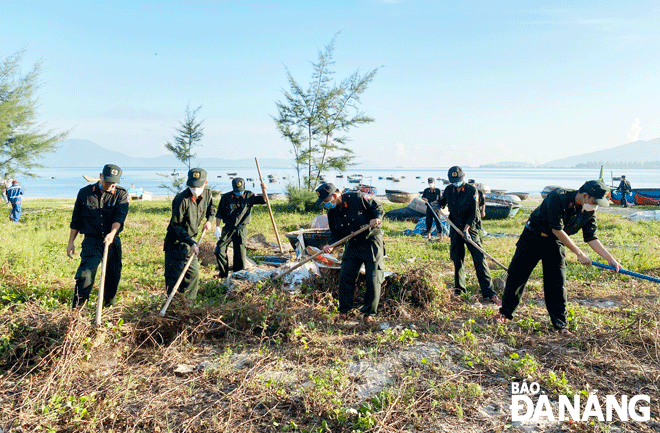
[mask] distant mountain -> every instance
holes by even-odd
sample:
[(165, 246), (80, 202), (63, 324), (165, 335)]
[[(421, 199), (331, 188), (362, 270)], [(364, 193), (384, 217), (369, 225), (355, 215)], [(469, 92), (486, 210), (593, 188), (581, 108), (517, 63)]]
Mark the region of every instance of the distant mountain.
[(531, 168), (536, 166), (534, 164), (527, 162), (504, 161), (504, 162), (493, 163), (485, 164), (481, 165), (480, 168)]
[[(91, 141), (82, 139), (68, 139), (59, 144), (59, 148), (42, 159), (41, 163), (48, 167), (101, 167), (109, 162), (124, 168), (138, 167), (151, 168), (179, 168), (184, 165), (172, 155), (164, 155), (156, 157), (140, 158), (132, 157), (123, 153), (107, 149)], [(255, 162), (253, 158), (242, 159), (196, 158), (194, 164), (201, 167), (234, 169), (255, 168)], [(295, 167), (292, 159), (260, 158), (259, 162), (261, 167), (273, 169), (286, 169)], [(353, 167), (378, 167), (373, 162), (364, 161)]]
[(570, 157), (556, 160), (540, 165), (542, 167), (594, 167), (602, 165), (632, 167), (637, 165), (641, 168), (646, 163), (660, 161), (660, 137), (647, 141), (640, 140), (622, 145), (609, 149)]

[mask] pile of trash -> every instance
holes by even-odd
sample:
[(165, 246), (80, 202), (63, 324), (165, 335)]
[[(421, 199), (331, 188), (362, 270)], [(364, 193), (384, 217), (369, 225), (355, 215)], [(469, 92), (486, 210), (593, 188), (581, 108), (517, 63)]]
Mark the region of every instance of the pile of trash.
[[(403, 234), (407, 236), (426, 235), (426, 217), (422, 217), (417, 223), (413, 229), (407, 229), (403, 230)], [(450, 225), (446, 221), (442, 220), (441, 222), (443, 234), (449, 236)], [(432, 226), (431, 236), (438, 236), (438, 231), (435, 222)]]
[(416, 197), (408, 203), (405, 207), (391, 210), (384, 215), (385, 218), (398, 221), (408, 221), (417, 222), (426, 215), (426, 204), (420, 197)]

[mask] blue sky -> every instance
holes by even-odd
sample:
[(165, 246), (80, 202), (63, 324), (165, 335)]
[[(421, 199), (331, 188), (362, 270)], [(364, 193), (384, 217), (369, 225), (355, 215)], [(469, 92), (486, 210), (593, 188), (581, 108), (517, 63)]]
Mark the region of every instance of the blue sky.
[(361, 108), (377, 121), (349, 133), (357, 158), (388, 166), (428, 167), (510, 161), (545, 162), (562, 157), (610, 148), (638, 139), (647, 140), (660, 137), (660, 3), (654, 1), (385, 1), (367, 0), (320, 2), (300, 1), (264, 1), (92, 2), (88, 1), (46, 2), (4, 0), (1, 4), (0, 56), (5, 57), (25, 47), (23, 70), (42, 59), (39, 119), (51, 129), (72, 129), (70, 138), (82, 138), (136, 156), (157, 156), (165, 153), (163, 146), (183, 118), (186, 106), (202, 106), (198, 116), (205, 120), (205, 135), (199, 156), (227, 158), (290, 158), (290, 145), (279, 136), (272, 118), (287, 86), (285, 66), (301, 83), (308, 83), (319, 51), (339, 32), (334, 53), (336, 77), (340, 80), (355, 71), (382, 67), (363, 96)]

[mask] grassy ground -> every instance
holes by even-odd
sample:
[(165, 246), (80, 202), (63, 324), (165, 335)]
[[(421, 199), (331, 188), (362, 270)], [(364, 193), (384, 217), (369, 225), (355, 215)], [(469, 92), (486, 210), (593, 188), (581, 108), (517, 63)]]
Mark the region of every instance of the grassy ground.
[[(384, 285), (378, 324), (369, 327), (359, 322), (336, 323), (336, 277), (316, 278), (305, 284), (299, 294), (289, 294), (274, 283), (242, 284), (231, 292), (212, 278), (215, 269), (202, 267), (202, 287), (194, 310), (173, 309), (164, 319), (156, 316), (164, 300), (162, 240), (170, 215), (169, 201), (133, 202), (122, 238), (124, 265), (118, 305), (105, 312), (100, 330), (92, 327), (94, 304), (80, 314), (68, 311), (78, 261), (65, 257), (73, 200), (33, 200), (25, 202), (21, 225), (4, 223), (0, 234), (0, 362), (0, 432), (186, 432), (219, 431), (245, 432), (546, 431), (660, 431), (660, 351), (658, 285), (578, 264), (571, 254), (568, 259), (569, 327), (578, 337), (569, 341), (553, 332), (545, 310), (540, 266), (533, 274), (515, 320), (502, 327), (491, 323), (496, 309), (480, 305), (474, 269), (468, 259), (470, 296), (452, 297), (453, 266), (449, 260), (449, 243), (402, 236), (401, 231), (412, 223), (385, 221), (386, 269), (396, 273)], [(648, 394), (651, 398), (651, 421), (511, 423), (511, 381), (537, 382), (553, 402), (561, 394), (586, 396), (597, 390), (598, 396)], [(660, 277), (660, 222), (632, 222), (615, 213), (599, 213), (599, 237), (626, 269)], [(511, 220), (485, 222), (485, 249), (499, 261), (508, 264), (533, 203)], [(308, 226), (315, 214), (292, 213), (280, 202), (273, 205), (280, 233)], [(270, 220), (265, 207), (257, 207), (248, 234), (262, 233), (274, 242)], [(273, 253), (264, 250), (248, 252), (253, 256)], [(505, 276), (493, 266), (494, 277)], [(578, 234), (579, 246), (589, 252)]]

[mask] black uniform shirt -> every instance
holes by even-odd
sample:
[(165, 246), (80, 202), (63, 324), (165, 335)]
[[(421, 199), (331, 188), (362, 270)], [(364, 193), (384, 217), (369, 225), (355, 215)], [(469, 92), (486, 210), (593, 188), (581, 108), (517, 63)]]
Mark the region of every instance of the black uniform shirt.
[[(366, 225), (373, 219), (382, 219), (384, 211), (382, 207), (377, 201), (372, 198), (368, 198), (365, 194), (359, 191), (353, 191), (342, 194), (342, 203), (332, 209), (328, 210), (328, 222), (332, 237), (331, 241), (334, 243), (347, 236)], [(361, 243), (368, 239), (374, 238), (382, 235), (382, 230), (379, 226), (364, 232), (348, 241), (355, 244)]]
[(449, 218), (461, 231), (467, 225), (472, 227), (477, 217), (477, 201), (479, 200), (478, 193), (475, 187), (469, 184), (464, 183), (461, 187), (457, 188), (453, 185), (447, 186), (439, 202), (440, 208), (448, 207), (450, 213)]
[(250, 222), (252, 209), (253, 205), (267, 203), (262, 195), (256, 196), (251, 191), (245, 190), (241, 196), (238, 196), (231, 191), (222, 195), (215, 217), (221, 219), (224, 224), (236, 227), (248, 224)]
[(103, 237), (111, 231), (113, 223), (118, 222), (120, 226), (117, 235), (122, 231), (129, 207), (127, 190), (116, 185), (114, 192), (107, 192), (101, 189), (98, 183), (84, 187), (80, 190), (77, 196), (70, 225), (71, 229), (77, 230), (82, 234), (97, 237)]
[(205, 188), (201, 197), (194, 197), (189, 188), (186, 188), (175, 197), (172, 203), (172, 214), (165, 238), (165, 245), (169, 242), (182, 242), (192, 246), (196, 242), (194, 238), (197, 236), (200, 223), (211, 220), (213, 213), (213, 202), (210, 189)]
[(422, 198), (426, 198), (428, 201), (428, 203), (432, 203), (439, 200), (441, 194), (440, 189), (436, 188), (432, 191), (431, 188), (426, 188), (422, 193)]
[(581, 207), (574, 202), (578, 191), (572, 190), (567, 191), (558, 189), (550, 193), (536, 209), (531, 214), (527, 224), (529, 228), (535, 231), (539, 231), (553, 237), (552, 229), (565, 231), (568, 235), (572, 235), (582, 229), (583, 237), (585, 242), (598, 239), (596, 235), (597, 225), (594, 211), (583, 212)]

